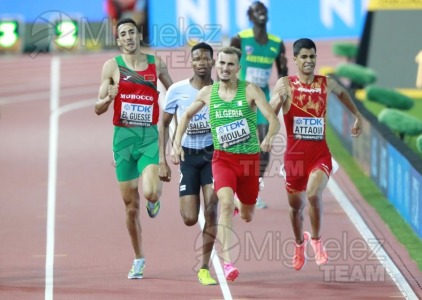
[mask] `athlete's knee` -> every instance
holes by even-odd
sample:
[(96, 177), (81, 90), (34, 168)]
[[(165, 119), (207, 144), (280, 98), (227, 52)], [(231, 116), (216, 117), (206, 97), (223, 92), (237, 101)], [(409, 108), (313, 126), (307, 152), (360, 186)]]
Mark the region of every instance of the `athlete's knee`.
[(184, 224), (188, 226), (192, 226), (196, 224), (198, 220), (198, 215), (196, 214), (191, 214), (181, 213)]
[(319, 207), (321, 204), (321, 200), (322, 202), (321, 196), (317, 193), (308, 193), (307, 195), (309, 203), (312, 207)]
[(303, 210), (305, 206), (305, 201), (301, 198), (303, 197), (296, 196), (292, 196), (294, 197), (289, 197), (289, 204), (292, 212), (293, 211), (301, 211)]
[(130, 219), (132, 219), (138, 217), (139, 213), (139, 201), (133, 201), (126, 203), (126, 216)]
[(143, 195), (146, 200), (154, 203), (155, 202), (159, 200), (159, 195), (160, 197), (159, 191), (155, 189), (148, 189), (143, 191)]
[(232, 214), (235, 207), (233, 202), (229, 202), (228, 201), (224, 202), (221, 202), (221, 213), (224, 214), (228, 214), (228, 213)]

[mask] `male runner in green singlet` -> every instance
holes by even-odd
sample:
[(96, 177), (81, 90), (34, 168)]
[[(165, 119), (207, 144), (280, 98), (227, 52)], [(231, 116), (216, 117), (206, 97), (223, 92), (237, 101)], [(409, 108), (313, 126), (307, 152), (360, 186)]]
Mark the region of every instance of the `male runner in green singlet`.
[[(216, 66), (219, 82), (215, 82), (212, 86), (207, 86), (201, 89), (196, 98), (181, 119), (175, 135), (173, 146), (175, 154), (172, 161), (177, 163), (179, 159), (184, 160), (184, 153), (181, 144), (181, 139), (187, 128), (190, 119), (207, 104), (209, 109), (211, 130), (214, 146), (214, 151), (212, 163), (212, 171), (214, 179), (214, 187), (221, 205), (218, 233), (219, 240), (221, 244), (221, 253), (224, 264), (224, 273), (227, 280), (235, 280), (239, 274), (239, 270), (234, 266), (230, 253), (233, 232), (232, 225), (232, 220), (234, 208), (234, 194), (238, 194), (239, 202), (238, 202), (241, 218), (247, 222), (251, 222), (259, 187), (259, 150), (270, 152), (272, 148), (272, 142), (274, 137), (280, 129), (280, 123), (267, 101), (261, 89), (253, 84), (237, 79), (237, 74), (240, 68), (239, 62), (241, 57), (241, 51), (234, 47), (225, 47), (218, 53)], [(258, 107), (269, 122), (269, 129), (267, 134), (260, 145), (258, 141), (256, 126), (256, 111)]]

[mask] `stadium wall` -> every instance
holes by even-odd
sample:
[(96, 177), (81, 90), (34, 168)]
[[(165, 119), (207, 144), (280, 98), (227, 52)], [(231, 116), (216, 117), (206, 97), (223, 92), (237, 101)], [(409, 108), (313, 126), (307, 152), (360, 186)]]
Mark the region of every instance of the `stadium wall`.
[(334, 96), (330, 96), (328, 110), (328, 121), (332, 126), (336, 134), (340, 139), (347, 150), (353, 157), (367, 176), (371, 177), (385, 196), (392, 204), (404, 219), (412, 228), (419, 237), (422, 238), (422, 161), (396, 136), (385, 126), (379, 123), (376, 118), (359, 101), (355, 101), (356, 105), (362, 113), (364, 117), (363, 128), (363, 134), (357, 139), (353, 139), (350, 135), (350, 129), (354, 121), (354, 117), (343, 104), (336, 100)]

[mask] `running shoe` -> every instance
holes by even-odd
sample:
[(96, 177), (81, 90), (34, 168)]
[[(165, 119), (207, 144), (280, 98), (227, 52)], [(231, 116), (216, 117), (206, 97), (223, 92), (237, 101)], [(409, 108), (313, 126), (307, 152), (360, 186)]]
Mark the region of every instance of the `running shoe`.
[(311, 245), (314, 251), (315, 255), (315, 260), (318, 266), (323, 265), (327, 263), (328, 261), (328, 256), (325, 248), (322, 243), (321, 238), (317, 238), (319, 239), (311, 239)]
[(209, 270), (205, 269), (200, 269), (198, 273), (198, 279), (200, 283), (204, 286), (212, 285), (216, 285), (217, 284), (216, 280), (213, 279), (210, 274)]
[(262, 191), (264, 188), (264, 184), (263, 177), (260, 177), (259, 180), (259, 191)]
[(160, 210), (160, 202), (159, 200), (153, 203), (149, 201), (147, 201), (146, 207), (148, 214), (150, 218), (155, 218), (158, 214)]
[(264, 209), (268, 207), (266, 203), (262, 200), (262, 198), (258, 195), (257, 201), (256, 202), (255, 207), (259, 209)]
[(230, 281), (234, 281), (239, 275), (239, 270), (235, 267), (234, 267), (233, 263), (224, 263), (224, 273), (226, 280)]
[(295, 243), (295, 247), (293, 259), (293, 266), (295, 270), (299, 270), (302, 269), (305, 264), (306, 260), (306, 256), (305, 256), (307, 244), (309, 241), (311, 237), (310, 233), (305, 231), (303, 234), (304, 241), (299, 245)]
[(233, 216), (235, 216), (239, 214), (239, 210), (236, 206), (233, 211)]
[(145, 259), (143, 258), (139, 259), (135, 259), (133, 263), (132, 267), (129, 273), (128, 274), (128, 279), (142, 279), (145, 266)]
[[(262, 199), (260, 195), (258, 194), (258, 198), (257, 196), (255, 207), (259, 209), (264, 209), (268, 207), (266, 203)], [(259, 193), (264, 189), (264, 184), (263, 177), (260, 177), (259, 180)]]

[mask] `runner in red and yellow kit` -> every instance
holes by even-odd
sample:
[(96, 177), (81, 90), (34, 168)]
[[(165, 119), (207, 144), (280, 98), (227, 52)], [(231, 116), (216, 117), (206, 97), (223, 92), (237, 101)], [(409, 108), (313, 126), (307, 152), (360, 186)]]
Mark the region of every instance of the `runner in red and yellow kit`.
[(140, 42), (143, 36), (138, 30), (135, 22), (131, 19), (123, 19), (116, 24), (118, 34), (117, 43), (123, 54), (109, 60), (103, 66), (99, 98), (95, 107), (95, 112), (100, 115), (106, 112), (114, 100), (114, 112), (113, 121), (114, 127), (113, 150), (117, 177), (121, 193), (126, 209), (126, 221), (135, 256), (132, 268), (128, 275), (129, 279), (142, 278), (145, 264), (144, 253), (142, 246), (141, 226), (139, 218), (139, 207), (140, 197), (138, 189), (139, 176), (142, 176), (142, 190), (147, 203), (148, 214), (152, 218), (158, 214), (160, 206), (159, 200), (162, 185), (158, 175), (158, 164), (159, 160), (157, 123), (159, 114), (157, 83), (157, 77), (162, 82), (166, 89), (172, 84), (166, 65), (159, 59), (140, 51)]
[[(319, 266), (328, 262), (328, 256), (321, 240), (322, 206), (322, 193), (327, 184), (332, 168), (331, 155), (325, 139), (325, 124), (328, 95), (330, 92), (334, 93), (343, 104), (353, 113), (356, 119), (351, 130), (352, 137), (358, 137), (361, 132), (362, 118), (346, 89), (341, 86), (333, 78), (313, 74), (316, 63), (316, 46), (312, 40), (304, 38), (296, 41), (293, 46), (294, 60), (298, 72), (297, 76), (282, 77), (277, 81), (271, 101), (271, 105), (277, 115), (282, 108), (284, 114), (284, 118), (287, 135), (287, 144), (284, 159), (284, 169), (287, 193), (290, 206), (290, 215), (296, 242), (293, 260), (293, 267), (299, 271), (305, 263), (305, 255), (307, 242), (311, 239), (311, 245), (314, 250), (316, 262)], [(311, 233), (303, 232), (303, 210), (305, 206), (307, 198), (310, 205), (309, 214), (312, 228)]]

